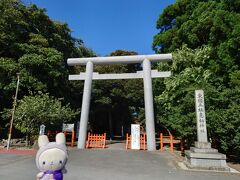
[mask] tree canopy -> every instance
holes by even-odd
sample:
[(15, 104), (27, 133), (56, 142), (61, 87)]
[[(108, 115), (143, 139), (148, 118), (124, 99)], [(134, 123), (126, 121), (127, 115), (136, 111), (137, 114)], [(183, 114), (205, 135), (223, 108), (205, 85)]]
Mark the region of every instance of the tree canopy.
[[(157, 22), (158, 34), (154, 36), (153, 48), (157, 53), (168, 52), (175, 52), (172, 65), (159, 65), (159, 69), (169, 68), (173, 71), (173, 76), (164, 80), (164, 91), (159, 93), (156, 97), (157, 105), (159, 107), (157, 112), (159, 123), (164, 123), (179, 136), (191, 139), (192, 136), (195, 131), (196, 121), (194, 106), (194, 89), (203, 89), (205, 93), (208, 133), (210, 139), (217, 148), (226, 153), (240, 153), (239, 132), (240, 122), (239, 103), (240, 61), (240, 43), (239, 39), (240, 31), (240, 24), (238, 20), (240, 16), (239, 10), (240, 6), (239, 1), (219, 0), (205, 1), (207, 0), (178, 0), (173, 4), (168, 6), (160, 16)], [(165, 108), (161, 109), (162, 105)]]
[[(37, 94), (39, 95), (31, 96), (25, 96), (20, 100), (19, 100), (15, 115), (14, 122), (16, 128), (23, 133), (24, 133), (31, 136), (29, 137), (32, 137), (38, 133), (40, 125), (43, 124), (49, 129), (52, 127), (61, 129), (62, 125), (62, 123), (65, 123), (71, 121), (78, 113), (73, 110), (69, 107), (69, 104), (64, 106), (62, 105), (61, 100), (62, 99), (57, 99), (53, 97), (51, 97), (47, 94)], [(4, 119), (10, 119), (10, 110), (4, 114)]]
[[(19, 100), (26, 96), (38, 95), (40, 91), (42, 93), (47, 93), (56, 98), (63, 98), (62, 101), (65, 104), (71, 103), (72, 108), (78, 108), (75, 97), (69, 95), (79, 91), (78, 86), (75, 82), (69, 82), (68, 77), (69, 71), (74, 71), (74, 69), (70, 69), (67, 67), (66, 60), (69, 57), (77, 57), (90, 56), (95, 55), (93, 51), (85, 47), (82, 40), (72, 37), (70, 29), (66, 23), (59, 22), (51, 20), (46, 13), (46, 10), (38, 7), (34, 4), (27, 6), (19, 0), (1, 0), (0, 3), (0, 75), (0, 113), (5, 108), (12, 108), (12, 96), (15, 94), (17, 73), (20, 73)], [(1, 123), (1, 127), (4, 127), (4, 123)]]

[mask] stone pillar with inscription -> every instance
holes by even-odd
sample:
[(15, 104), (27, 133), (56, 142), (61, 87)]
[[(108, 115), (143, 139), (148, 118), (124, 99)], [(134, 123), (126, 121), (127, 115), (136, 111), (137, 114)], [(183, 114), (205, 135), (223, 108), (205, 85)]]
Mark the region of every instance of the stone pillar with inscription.
[(185, 151), (185, 161), (186, 165), (190, 168), (195, 168), (213, 170), (228, 171), (231, 169), (227, 166), (226, 161), (226, 155), (219, 153), (217, 149), (215, 149), (211, 148), (211, 144), (212, 143), (208, 142), (207, 133), (206, 120), (205, 111), (204, 98), (204, 94), (203, 90), (195, 90), (195, 107), (196, 111), (197, 127), (197, 140), (195, 143), (195, 147), (191, 147), (190, 150)]

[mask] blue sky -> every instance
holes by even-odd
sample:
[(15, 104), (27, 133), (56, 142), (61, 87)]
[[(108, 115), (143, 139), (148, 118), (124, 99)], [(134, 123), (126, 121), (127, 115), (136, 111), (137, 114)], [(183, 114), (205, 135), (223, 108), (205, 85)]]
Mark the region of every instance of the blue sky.
[(175, 2), (175, 0), (24, 0), (25, 3), (33, 3), (43, 8), (47, 8), (47, 14), (54, 20), (65, 22), (67, 23), (72, 31), (72, 35), (83, 40), (86, 46), (90, 48), (100, 56), (105, 56), (118, 49), (120, 49), (138, 52), (140, 54), (153, 54), (151, 46), (152, 45), (153, 37), (158, 31), (156, 28), (156, 22), (163, 9), (169, 5)]

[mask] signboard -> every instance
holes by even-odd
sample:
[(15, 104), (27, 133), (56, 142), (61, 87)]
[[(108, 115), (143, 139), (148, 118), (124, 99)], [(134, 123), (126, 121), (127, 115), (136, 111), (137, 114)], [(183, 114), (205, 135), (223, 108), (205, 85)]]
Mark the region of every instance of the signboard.
[(45, 133), (45, 128), (46, 126), (42, 124), (40, 127), (39, 135), (44, 135)]
[(65, 132), (70, 132), (74, 131), (74, 124), (65, 124), (63, 123), (62, 131)]
[(136, 149), (140, 150), (140, 125), (138, 124), (131, 124), (131, 149)]
[(195, 90), (195, 105), (197, 121), (197, 129), (198, 141), (201, 142), (208, 142), (207, 139), (207, 133), (206, 122), (205, 109), (204, 98), (204, 94), (203, 90)]

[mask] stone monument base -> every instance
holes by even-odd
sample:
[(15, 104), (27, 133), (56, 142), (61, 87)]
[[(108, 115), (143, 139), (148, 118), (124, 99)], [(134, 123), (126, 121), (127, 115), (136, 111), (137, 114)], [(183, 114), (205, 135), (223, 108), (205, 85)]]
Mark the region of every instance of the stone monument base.
[(185, 152), (185, 163), (189, 169), (203, 169), (208, 170), (225, 171), (229, 172), (230, 170), (226, 163), (226, 155), (219, 153), (217, 149), (215, 149), (211, 148), (211, 144), (207, 142), (201, 143), (203, 142), (195, 142), (195, 147), (191, 147), (190, 150), (186, 151)]

